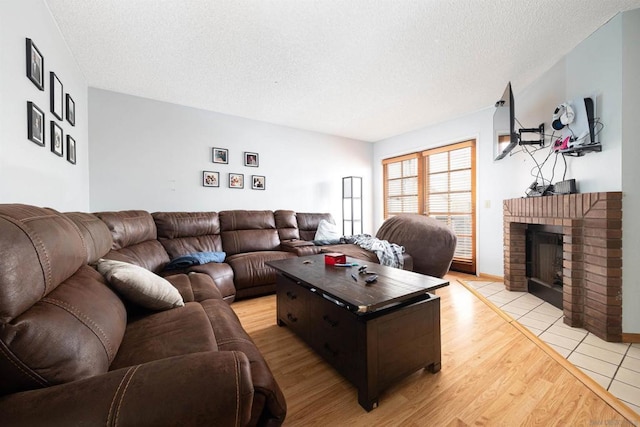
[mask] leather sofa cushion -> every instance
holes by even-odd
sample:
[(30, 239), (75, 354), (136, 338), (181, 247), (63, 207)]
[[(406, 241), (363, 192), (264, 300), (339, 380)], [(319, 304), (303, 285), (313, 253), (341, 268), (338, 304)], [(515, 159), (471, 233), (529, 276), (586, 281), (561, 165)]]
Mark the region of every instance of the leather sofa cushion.
[(279, 237), (281, 241), (288, 240), (293, 240), (300, 239), (300, 235), (299, 231), (295, 212), (291, 210), (276, 210), (274, 213), (276, 228), (278, 229)]
[[(76, 272), (87, 258), (86, 246), (77, 228), (66, 218), (54, 210), (32, 206), (13, 204), (15, 205), (0, 205), (0, 280), (0, 322), (5, 322), (18, 316)], [(65, 251), (59, 250), (61, 242), (65, 242)]]
[(219, 213), (223, 250), (229, 256), (234, 254), (258, 251), (264, 251), (277, 250), (280, 243), (278, 232), (275, 225), (275, 219), (272, 211), (254, 211), (234, 210), (232, 211), (223, 211)]
[(119, 350), (110, 368), (112, 370), (170, 357), (206, 351), (213, 351), (218, 350), (216, 339), (208, 317), (200, 303), (188, 302), (185, 306), (165, 311), (150, 313), (138, 319), (129, 322)]
[(169, 261), (169, 257), (165, 249), (157, 239), (157, 229), (152, 216), (148, 212), (140, 210), (131, 210), (115, 212), (101, 212), (95, 213), (107, 226), (111, 233), (113, 241), (112, 250), (105, 258), (128, 262), (145, 268), (156, 273), (162, 270)]
[(153, 214), (154, 221), (156, 222), (158, 233), (158, 238), (168, 254), (170, 259), (196, 252), (222, 252), (222, 243), (220, 233), (220, 224), (217, 212), (158, 212)]
[(152, 216), (156, 224), (158, 236), (160, 238), (173, 239), (183, 237), (191, 237), (209, 235), (220, 235), (220, 224), (217, 212), (155, 212)]
[(157, 273), (163, 270), (165, 265), (170, 261), (169, 257), (164, 248), (158, 240), (150, 240), (118, 250), (111, 250), (104, 258), (127, 262), (137, 265), (153, 272)]
[(94, 263), (99, 259), (109, 252), (112, 246), (113, 242), (111, 234), (106, 224), (93, 214), (81, 212), (70, 212), (63, 215), (68, 218), (77, 226), (85, 242), (87, 249), (87, 255), (86, 262), (90, 264)]
[(202, 307), (206, 312), (216, 336), (216, 340), (220, 351), (239, 351), (245, 354), (250, 361), (251, 373), (254, 389), (254, 398), (250, 425), (260, 425), (259, 420), (265, 417), (265, 412), (275, 419), (270, 421), (276, 425), (275, 420), (282, 422), (286, 414), (286, 402), (283, 394), (275, 380), (272, 373), (262, 355), (252, 340), (242, 327), (236, 314), (230, 307), (220, 300), (207, 300), (202, 302)]
[(79, 270), (36, 303), (29, 309), (11, 321), (0, 325), (0, 395), (74, 381), (105, 373), (118, 350), (125, 330), (126, 314), (123, 302), (109, 289), (100, 273), (84, 264)]
[[(230, 303), (235, 299), (236, 289), (234, 283), (234, 273), (230, 265), (226, 263), (206, 263), (208, 264), (196, 265), (188, 268), (187, 273), (203, 273), (208, 275), (214, 282), (224, 300)], [(197, 300), (201, 301), (202, 299)]]
[(112, 235), (113, 241), (112, 249), (117, 250), (131, 246), (140, 243), (157, 239), (157, 230), (153, 218), (148, 212), (140, 210), (127, 210), (129, 211), (105, 212), (99, 212), (94, 214), (98, 217), (106, 224)]
[(300, 237), (301, 239), (311, 241), (315, 239), (315, 235), (320, 221), (324, 219), (333, 224), (335, 224), (335, 221), (330, 213), (297, 213), (296, 216)]
[(241, 253), (228, 257), (226, 261), (233, 269), (235, 286), (238, 291), (245, 288), (267, 284), (272, 284), (276, 282), (276, 270), (266, 265), (265, 262), (276, 260), (296, 257), (295, 253), (280, 251), (261, 251), (257, 252)]
[(206, 274), (193, 272), (188, 274), (173, 274), (165, 277), (180, 293), (184, 302), (199, 302), (208, 299), (222, 299), (223, 297), (219, 289), (212, 281), (211, 277)]

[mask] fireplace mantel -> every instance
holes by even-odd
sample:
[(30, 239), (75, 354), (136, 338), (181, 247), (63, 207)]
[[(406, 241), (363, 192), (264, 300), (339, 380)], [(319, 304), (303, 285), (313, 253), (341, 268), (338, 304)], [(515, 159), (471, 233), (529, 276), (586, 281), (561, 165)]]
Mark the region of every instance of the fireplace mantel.
[(505, 200), (503, 206), (504, 236), (504, 282), (507, 289), (513, 291), (527, 291), (527, 280), (525, 276), (525, 234), (528, 224), (554, 225), (563, 227), (563, 305), (564, 323), (574, 327), (581, 327), (608, 341), (622, 341), (622, 192), (602, 192), (513, 199)]

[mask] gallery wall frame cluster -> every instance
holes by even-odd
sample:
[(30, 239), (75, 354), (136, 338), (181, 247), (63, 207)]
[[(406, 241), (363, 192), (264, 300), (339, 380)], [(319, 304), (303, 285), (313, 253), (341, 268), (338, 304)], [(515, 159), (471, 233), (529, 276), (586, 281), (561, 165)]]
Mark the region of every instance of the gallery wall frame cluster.
[[(71, 127), (75, 127), (75, 102), (70, 93), (65, 93), (62, 81), (54, 71), (49, 71), (49, 95), (50, 111), (52, 118), (49, 122), (50, 149), (52, 153), (60, 157), (66, 157), (67, 162), (76, 165), (76, 140), (70, 133), (66, 133), (66, 145), (63, 127), (65, 119)], [(43, 55), (31, 38), (26, 38), (26, 77), (41, 91), (46, 91), (45, 79), (46, 75)], [(31, 101), (27, 101), (27, 135), (29, 140), (40, 146), (46, 146), (46, 131), (47, 125), (45, 112), (37, 104)]]
[[(202, 185), (205, 187), (211, 187), (220, 188), (220, 171), (205, 171), (202, 172)], [(231, 189), (245, 189), (245, 173), (228, 172), (227, 186)], [(229, 150), (225, 148), (212, 147), (212, 162), (215, 164), (229, 164)], [(255, 152), (243, 152), (243, 167), (259, 168), (259, 154)], [(251, 175), (249, 184), (249, 188), (256, 190), (265, 190), (266, 186), (266, 177), (262, 175)]]

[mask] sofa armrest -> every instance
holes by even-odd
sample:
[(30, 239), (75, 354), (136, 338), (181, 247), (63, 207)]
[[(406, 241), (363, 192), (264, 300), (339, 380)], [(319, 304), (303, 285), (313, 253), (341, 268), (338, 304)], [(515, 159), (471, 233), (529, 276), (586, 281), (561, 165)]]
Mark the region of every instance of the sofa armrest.
[(235, 351), (197, 353), (169, 358), (117, 370), (75, 382), (0, 397), (0, 410), (3, 426), (25, 426), (115, 425), (122, 426), (209, 425), (232, 426), (246, 425), (250, 421), (253, 396), (253, 389), (249, 361), (243, 353)]
[(294, 253), (298, 256), (314, 255), (320, 253), (321, 247), (314, 245), (314, 243), (310, 241), (293, 239), (295, 240), (289, 240), (281, 241), (280, 245), (280, 249), (284, 251)]

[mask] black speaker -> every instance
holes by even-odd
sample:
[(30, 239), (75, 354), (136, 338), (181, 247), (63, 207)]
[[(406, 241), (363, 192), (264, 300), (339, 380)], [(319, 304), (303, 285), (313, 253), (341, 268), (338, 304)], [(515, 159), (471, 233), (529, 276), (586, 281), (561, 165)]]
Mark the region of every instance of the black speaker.
[(588, 121), (588, 125), (590, 136), (590, 141), (593, 145), (595, 142), (595, 120), (594, 103), (592, 98), (584, 98), (585, 107)]

